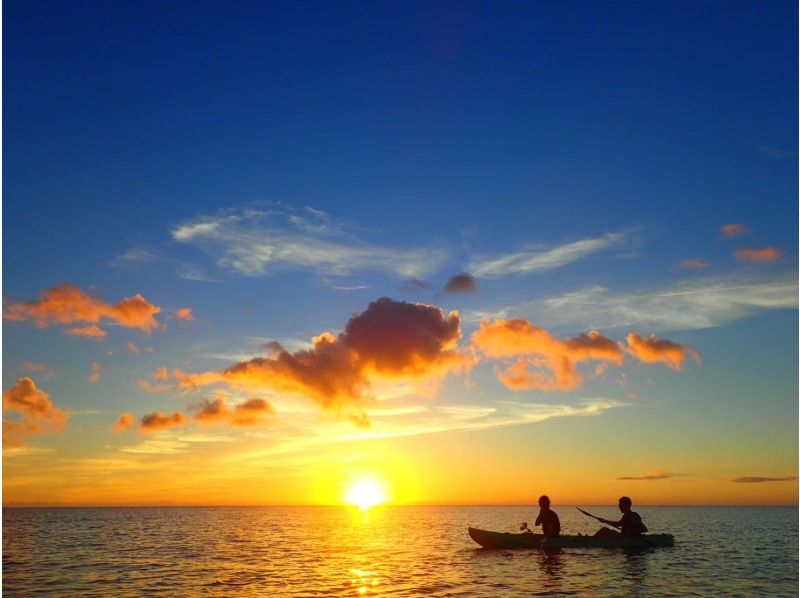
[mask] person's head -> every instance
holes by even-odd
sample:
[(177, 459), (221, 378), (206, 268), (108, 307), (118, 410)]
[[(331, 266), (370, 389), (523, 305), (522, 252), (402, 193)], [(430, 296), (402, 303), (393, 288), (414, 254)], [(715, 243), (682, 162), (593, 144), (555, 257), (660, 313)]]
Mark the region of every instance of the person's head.
[(619, 510), (624, 513), (625, 513), (631, 510), (632, 502), (630, 498), (626, 496), (624, 496), (619, 499), (618, 504)]
[(544, 495), (543, 495), (538, 499), (538, 503), (541, 509), (542, 508), (549, 508), (550, 506), (550, 500), (548, 496)]

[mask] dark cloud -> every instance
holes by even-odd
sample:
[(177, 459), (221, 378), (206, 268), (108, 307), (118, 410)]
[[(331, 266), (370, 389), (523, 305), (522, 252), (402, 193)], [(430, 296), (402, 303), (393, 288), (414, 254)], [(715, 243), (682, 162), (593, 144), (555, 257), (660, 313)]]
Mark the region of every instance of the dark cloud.
[(683, 474), (664, 472), (659, 472), (654, 474), (642, 476), (631, 476), (619, 477), (615, 480), (622, 481), (652, 481), (668, 479), (678, 476)]
[(462, 293), (473, 294), (478, 291), (476, 281), (469, 273), (461, 273), (454, 276), (445, 284), (444, 291), (447, 294), (453, 294)]
[(754, 483), (773, 482), (777, 482), (797, 480), (799, 476), (775, 477), (749, 476), (745, 476), (736, 478), (732, 481), (736, 483)]
[(152, 413), (142, 416), (140, 423), (140, 427), (143, 432), (152, 432), (160, 430), (183, 425), (185, 422), (185, 416), (180, 412), (175, 412), (170, 415), (166, 415), (157, 411)]
[(459, 351), (456, 346), (461, 334), (459, 315), (455, 311), (446, 316), (442, 310), (434, 306), (382, 298), (370, 304), (364, 312), (351, 318), (340, 336), (325, 332), (314, 338), (312, 348), (290, 353), (277, 343), (270, 346), (272, 355), (238, 363), (221, 372), (206, 372), (190, 375), (176, 369), (173, 374), (182, 388), (189, 388), (222, 382), (238, 388), (267, 389), (306, 396), (327, 409), (342, 411), (362, 424), (365, 420), (362, 407), (371, 401), (371, 378), (420, 378), (445, 374), (450, 371), (459, 371), (472, 363), (471, 358)]

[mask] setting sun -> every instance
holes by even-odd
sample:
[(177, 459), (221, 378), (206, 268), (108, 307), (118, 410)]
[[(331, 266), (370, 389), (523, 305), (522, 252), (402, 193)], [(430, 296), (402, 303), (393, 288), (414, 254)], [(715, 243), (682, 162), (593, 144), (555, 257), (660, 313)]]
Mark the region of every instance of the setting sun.
[(343, 498), (344, 502), (357, 506), (362, 511), (383, 503), (387, 500), (385, 488), (383, 483), (373, 478), (357, 480), (350, 484), (345, 493)]

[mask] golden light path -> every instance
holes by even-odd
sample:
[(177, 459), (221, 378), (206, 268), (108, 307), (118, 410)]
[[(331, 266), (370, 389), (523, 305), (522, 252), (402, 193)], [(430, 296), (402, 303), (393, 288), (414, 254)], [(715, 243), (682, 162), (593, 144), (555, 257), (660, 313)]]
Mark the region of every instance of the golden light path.
[(360, 510), (364, 511), (374, 506), (382, 504), (387, 501), (387, 495), (384, 483), (380, 480), (376, 478), (361, 478), (350, 483), (345, 492), (343, 498), (344, 502), (357, 506)]

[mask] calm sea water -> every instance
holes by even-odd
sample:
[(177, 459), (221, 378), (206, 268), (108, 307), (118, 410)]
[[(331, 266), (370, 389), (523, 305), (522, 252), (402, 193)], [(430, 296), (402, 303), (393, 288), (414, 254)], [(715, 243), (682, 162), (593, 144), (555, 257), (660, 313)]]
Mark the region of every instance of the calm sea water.
[[(627, 552), (617, 549), (565, 549), (553, 555), (537, 550), (484, 550), (472, 542), (465, 531), (468, 525), (501, 531), (515, 531), (521, 521), (534, 521), (537, 510), (532, 507), (386, 507), (363, 513), (344, 507), (270, 507), (262, 508), (157, 508), (3, 509), (3, 596), (315, 596), (798, 596), (798, 510), (793, 508), (636, 507), (652, 532), (670, 532), (676, 536), (676, 547)], [(565, 533), (592, 532), (597, 526), (573, 508), (557, 507)], [(593, 507), (597, 515), (609, 517), (619, 513), (613, 507)]]

